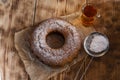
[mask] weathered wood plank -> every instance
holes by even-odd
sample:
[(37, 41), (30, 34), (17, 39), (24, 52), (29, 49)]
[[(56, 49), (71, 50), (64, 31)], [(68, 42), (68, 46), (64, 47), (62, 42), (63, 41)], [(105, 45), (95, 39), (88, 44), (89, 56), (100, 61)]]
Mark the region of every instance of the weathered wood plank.
[(19, 31), (27, 27), (31, 27), (33, 24), (33, 22), (34, 18), (33, 20), (34, 16), (34, 5), (35, 5), (33, 0), (13, 0), (12, 13), (12, 20), (11, 24), (12, 28), (16, 30), (17, 31)]
[[(28, 80), (29, 78), (28, 74), (26, 73), (24, 65), (19, 56), (17, 51), (16, 50), (14, 40), (15, 31), (18, 31), (26, 27), (29, 27), (31, 24), (32, 18), (33, 12), (32, 14), (33, 8), (31, 7), (32, 1), (32, 0), (31, 1), (29, 0), (30, 1), (24, 0), (0, 0), (0, 80)], [(27, 9), (29, 10), (24, 10)], [(30, 14), (32, 15), (29, 15)]]
[(53, 1), (49, 0), (37, 0), (37, 2), (36, 15), (35, 22), (38, 23), (43, 20), (46, 19), (54, 17), (64, 16), (75, 12), (79, 11), (81, 7), (80, 8), (81, 4), (85, 1), (83, 0), (51, 0)]

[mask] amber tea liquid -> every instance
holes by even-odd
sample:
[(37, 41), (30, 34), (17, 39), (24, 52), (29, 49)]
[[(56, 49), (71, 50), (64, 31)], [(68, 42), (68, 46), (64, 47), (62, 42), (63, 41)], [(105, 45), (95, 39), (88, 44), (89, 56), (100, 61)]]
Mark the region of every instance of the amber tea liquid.
[(86, 25), (90, 25), (94, 23), (94, 17), (95, 17), (97, 13), (97, 9), (95, 8), (96, 7), (91, 4), (87, 4), (85, 5), (84, 5), (82, 9), (82, 13), (81, 18), (82, 24)]

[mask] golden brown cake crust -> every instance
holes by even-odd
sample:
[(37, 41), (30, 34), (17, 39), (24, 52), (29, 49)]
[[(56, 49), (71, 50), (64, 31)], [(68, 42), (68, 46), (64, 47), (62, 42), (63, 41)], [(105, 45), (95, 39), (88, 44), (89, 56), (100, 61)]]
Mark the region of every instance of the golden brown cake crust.
[[(52, 66), (63, 66), (67, 63), (73, 60), (77, 55), (79, 50), (80, 50), (81, 46), (81, 37), (78, 30), (73, 26), (69, 23), (61, 19), (53, 18), (49, 19), (48, 19), (39, 24), (35, 29), (32, 34), (32, 42), (31, 40), (32, 49), (35, 55), (39, 57), (40, 61), (41, 61), (46, 64)], [(46, 41), (46, 37), (50, 32), (54, 32), (52, 31), (57, 31), (61, 33), (65, 38), (65, 43), (61, 48), (55, 49), (52, 48), (47, 45)]]

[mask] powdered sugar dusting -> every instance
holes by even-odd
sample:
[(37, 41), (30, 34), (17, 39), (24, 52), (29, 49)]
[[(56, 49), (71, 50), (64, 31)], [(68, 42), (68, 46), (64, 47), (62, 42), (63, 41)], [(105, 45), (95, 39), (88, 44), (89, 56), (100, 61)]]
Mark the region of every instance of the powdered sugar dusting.
[(107, 39), (103, 36), (101, 35), (97, 35), (96, 37), (96, 34), (92, 40), (91, 44), (90, 45), (90, 50), (97, 53), (105, 50), (106, 48), (107, 50), (108, 44), (109, 44)]

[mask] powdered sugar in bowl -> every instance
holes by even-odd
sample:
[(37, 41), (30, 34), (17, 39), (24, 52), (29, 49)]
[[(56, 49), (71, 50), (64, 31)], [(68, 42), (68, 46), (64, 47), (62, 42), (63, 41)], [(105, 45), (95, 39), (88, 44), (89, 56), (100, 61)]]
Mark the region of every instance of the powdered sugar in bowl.
[(106, 35), (103, 34), (98, 32), (94, 32), (92, 33), (88, 36), (85, 38), (84, 43), (84, 48), (85, 50), (90, 56), (97, 57), (103, 56), (108, 50), (109, 48), (109, 41)]

